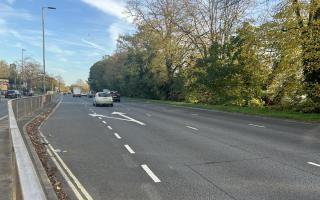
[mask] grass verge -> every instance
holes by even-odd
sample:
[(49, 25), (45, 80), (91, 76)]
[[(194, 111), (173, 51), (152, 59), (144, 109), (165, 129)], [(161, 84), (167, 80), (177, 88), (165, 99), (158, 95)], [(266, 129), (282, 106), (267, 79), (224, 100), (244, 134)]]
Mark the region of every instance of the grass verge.
[(288, 119), (292, 119), (301, 121), (314, 122), (320, 122), (320, 114), (318, 113), (308, 113), (296, 112), (291, 110), (287, 110), (279, 109), (271, 107), (251, 107), (229, 106), (222, 105), (200, 104), (196, 104), (184, 102), (171, 101), (165, 100), (155, 100), (135, 98), (126, 98), (127, 100), (132, 101), (137, 101), (135, 100), (143, 101), (147, 103), (155, 103), (171, 105), (178, 106), (195, 108), (199, 108), (211, 110), (216, 110), (228, 112), (234, 112), (247, 114), (254, 115), (265, 116), (277, 118)]

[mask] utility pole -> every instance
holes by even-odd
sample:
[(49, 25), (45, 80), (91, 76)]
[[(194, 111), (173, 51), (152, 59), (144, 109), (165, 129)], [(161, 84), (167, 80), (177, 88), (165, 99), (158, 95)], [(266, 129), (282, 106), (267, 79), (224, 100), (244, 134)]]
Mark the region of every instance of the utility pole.
[(58, 88), (59, 94), (61, 92), (60, 87), (60, 78), (58, 81)]
[(22, 58), (21, 57), (22, 64), (21, 73), (20, 86), (22, 90), (23, 77), (25, 76), (23, 76), (24, 72), (24, 51), (26, 51), (26, 50), (22, 48), (21, 50), (21, 54)]
[(57, 9), (54, 7), (42, 7), (42, 35), (43, 41), (42, 39), (43, 47), (43, 93), (46, 94), (46, 85), (45, 83), (46, 79), (46, 75), (45, 60), (45, 30), (44, 25), (45, 27), (44, 20), (44, 9)]

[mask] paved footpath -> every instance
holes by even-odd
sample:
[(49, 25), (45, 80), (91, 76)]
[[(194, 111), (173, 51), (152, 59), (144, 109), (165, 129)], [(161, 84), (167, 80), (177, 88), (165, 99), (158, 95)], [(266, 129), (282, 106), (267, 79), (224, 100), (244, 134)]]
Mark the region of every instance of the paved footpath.
[(6, 118), (1, 120), (0, 121), (0, 200), (6, 200), (11, 199), (11, 188), (12, 184), (11, 175), (11, 159), (10, 142), (8, 126), (8, 119)]

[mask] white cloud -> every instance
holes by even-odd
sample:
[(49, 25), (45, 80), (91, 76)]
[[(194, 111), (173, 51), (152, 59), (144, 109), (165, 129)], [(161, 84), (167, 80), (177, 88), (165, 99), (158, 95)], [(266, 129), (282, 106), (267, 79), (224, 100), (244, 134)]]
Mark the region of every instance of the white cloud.
[(75, 54), (75, 52), (73, 51), (63, 49), (57, 45), (49, 44), (46, 49), (51, 52), (57, 54), (59, 56), (71, 56)]
[(50, 71), (60, 74), (65, 74), (68, 72), (64, 69), (62, 68), (64, 67), (50, 67)]
[(15, 9), (12, 7), (6, 4), (0, 3), (0, 17), (1, 19), (10, 18), (17, 18), (25, 20), (33, 20), (33, 16), (28, 12), (24, 10), (20, 9)]
[(96, 49), (106, 52), (107, 50), (103, 47), (97, 44), (84, 39), (81, 40), (81, 41), (86, 44), (87, 44)]
[(14, 0), (8, 0), (6, 1), (10, 4), (12, 4), (16, 1)]
[(59, 57), (59, 60), (62, 62), (67, 62), (69, 60), (67, 58), (63, 57)]
[(83, 0), (81, 1), (91, 6), (96, 8), (105, 13), (116, 17), (121, 19), (125, 19), (130, 20), (126, 13), (126, 4), (124, 1), (120, 0)]
[(59, 44), (70, 45), (68, 46), (84, 47), (91, 47), (91, 45), (85, 44), (78, 42), (79, 39), (73, 39), (75, 38), (71, 39), (67, 38), (66, 39), (56, 38), (51, 38), (51, 41), (53, 41)]
[(118, 37), (121, 35), (134, 31), (134, 29), (133, 25), (125, 21), (121, 20), (122, 21), (119, 21), (110, 25), (107, 30), (114, 44), (113, 44), (115, 47)]

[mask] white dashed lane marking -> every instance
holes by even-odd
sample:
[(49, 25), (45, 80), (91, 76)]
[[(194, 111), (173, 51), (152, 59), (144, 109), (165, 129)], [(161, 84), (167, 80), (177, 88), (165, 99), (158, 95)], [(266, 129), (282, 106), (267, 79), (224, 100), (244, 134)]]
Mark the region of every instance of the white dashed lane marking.
[(131, 147), (127, 144), (124, 145), (127, 150), (128, 150), (130, 154), (135, 154), (135, 153)]
[(151, 171), (151, 169), (145, 164), (141, 165), (141, 166), (144, 170), (150, 177), (155, 183), (158, 183), (162, 181)]
[(117, 139), (121, 139), (121, 137), (118, 133), (114, 133), (114, 134)]
[(2, 120), (8, 117), (8, 115), (4, 115), (6, 116), (0, 117), (0, 120)]

